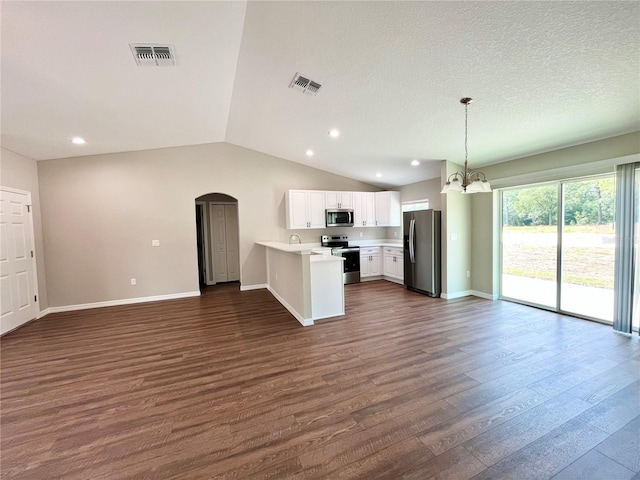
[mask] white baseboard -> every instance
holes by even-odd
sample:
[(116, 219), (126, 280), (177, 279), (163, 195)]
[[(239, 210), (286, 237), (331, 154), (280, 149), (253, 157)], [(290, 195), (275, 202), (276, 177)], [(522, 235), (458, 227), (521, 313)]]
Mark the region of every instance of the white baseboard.
[(241, 285), (240, 290), (243, 291), (247, 291), (261, 289), (268, 289), (268, 285), (266, 284), (256, 284), (254, 285)]
[(474, 290), (463, 291), (448, 294), (446, 293), (442, 293), (441, 298), (449, 300), (452, 299), (460, 298), (468, 296), (475, 296), (486, 299), (494, 301), (498, 299), (498, 295), (493, 293), (493, 295), (478, 291)]
[(297, 319), (302, 326), (309, 326), (314, 325), (313, 319), (306, 319), (301, 315), (282, 297), (269, 286), (267, 288), (272, 295)]
[(452, 293), (441, 293), (441, 298), (448, 300), (452, 299), (461, 298), (463, 297), (472, 295), (471, 290), (466, 290), (468, 291), (463, 291)]
[[(345, 315), (344, 311), (343, 313), (328, 315), (327, 316), (315, 317), (310, 321), (313, 322), (320, 320), (326, 319), (339, 317), (343, 317)], [(315, 323), (310, 323), (307, 325), (312, 325)]]
[(47, 308), (47, 313), (55, 313), (72, 311), (96, 308), (142, 303), (165, 300), (177, 299), (200, 296), (200, 291), (193, 291), (191, 292), (185, 292), (176, 294), (172, 294), (153, 296), (133, 298), (100, 302), (54, 307)]
[(490, 300), (494, 301), (498, 300), (498, 294), (489, 294), (487, 293), (474, 290), (471, 290), (471, 295)]
[(46, 308), (46, 309), (41, 311), (37, 314), (35, 318), (38, 319), (39, 319), (47, 315), (52, 312), (51, 311), (50, 308)]

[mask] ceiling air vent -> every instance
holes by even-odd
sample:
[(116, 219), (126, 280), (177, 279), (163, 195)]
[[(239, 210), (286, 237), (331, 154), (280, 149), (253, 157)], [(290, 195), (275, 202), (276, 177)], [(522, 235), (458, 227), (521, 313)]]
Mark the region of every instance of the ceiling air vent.
[(296, 73), (294, 77), (289, 86), (291, 88), (301, 91), (306, 94), (314, 96), (316, 95), (321, 87), (319, 83), (312, 81), (298, 73)]
[(172, 45), (146, 44), (129, 44), (136, 63), (139, 66), (175, 66), (175, 57)]

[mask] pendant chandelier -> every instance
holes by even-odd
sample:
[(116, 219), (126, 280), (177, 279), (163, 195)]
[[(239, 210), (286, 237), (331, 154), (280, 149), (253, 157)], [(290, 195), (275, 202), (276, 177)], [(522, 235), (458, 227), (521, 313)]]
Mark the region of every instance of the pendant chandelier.
[(486, 178), (485, 174), (479, 171), (468, 169), (468, 163), (467, 159), (468, 155), (467, 138), (468, 129), (467, 125), (468, 111), (468, 105), (472, 102), (472, 98), (466, 97), (459, 101), (465, 105), (465, 154), (464, 171), (457, 171), (449, 176), (441, 192), (444, 194), (451, 192), (472, 193), (491, 192), (492, 190), (490, 185)]

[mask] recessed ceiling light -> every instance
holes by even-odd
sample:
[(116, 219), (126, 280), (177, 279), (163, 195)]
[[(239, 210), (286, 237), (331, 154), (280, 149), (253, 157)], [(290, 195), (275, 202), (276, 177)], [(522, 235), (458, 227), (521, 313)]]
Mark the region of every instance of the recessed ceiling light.
[(331, 138), (336, 138), (340, 136), (340, 132), (339, 130), (334, 128), (329, 131), (329, 136), (333, 137)]
[(312, 157), (314, 154), (313, 150), (309, 149), (307, 150), (305, 151), (307, 152), (305, 152), (308, 157)]
[(382, 173), (378, 172), (377, 174), (376, 172), (376, 177), (380, 178), (381, 176), (382, 178)]
[(81, 145), (86, 143), (86, 142), (83, 138), (79, 137), (74, 137), (71, 142), (77, 145)]
[(411, 165), (413, 166), (417, 166), (420, 165), (420, 162), (416, 159), (415, 159), (411, 161)]

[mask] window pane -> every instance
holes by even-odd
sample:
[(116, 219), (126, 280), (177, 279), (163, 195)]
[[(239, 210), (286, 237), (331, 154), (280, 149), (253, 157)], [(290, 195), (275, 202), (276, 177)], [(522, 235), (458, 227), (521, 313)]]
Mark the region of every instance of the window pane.
[(561, 310), (607, 321), (613, 321), (615, 246), (614, 219), (615, 199), (615, 178), (611, 176), (605, 178), (601, 178), (565, 183), (563, 187), (564, 220), (562, 242), (562, 261)]
[(429, 203), (428, 198), (424, 200), (412, 201), (402, 203), (402, 212), (412, 211), (425, 210), (429, 210)]
[(548, 185), (503, 191), (502, 262), (502, 296), (529, 303), (556, 308), (557, 288), (557, 234), (558, 186)]

